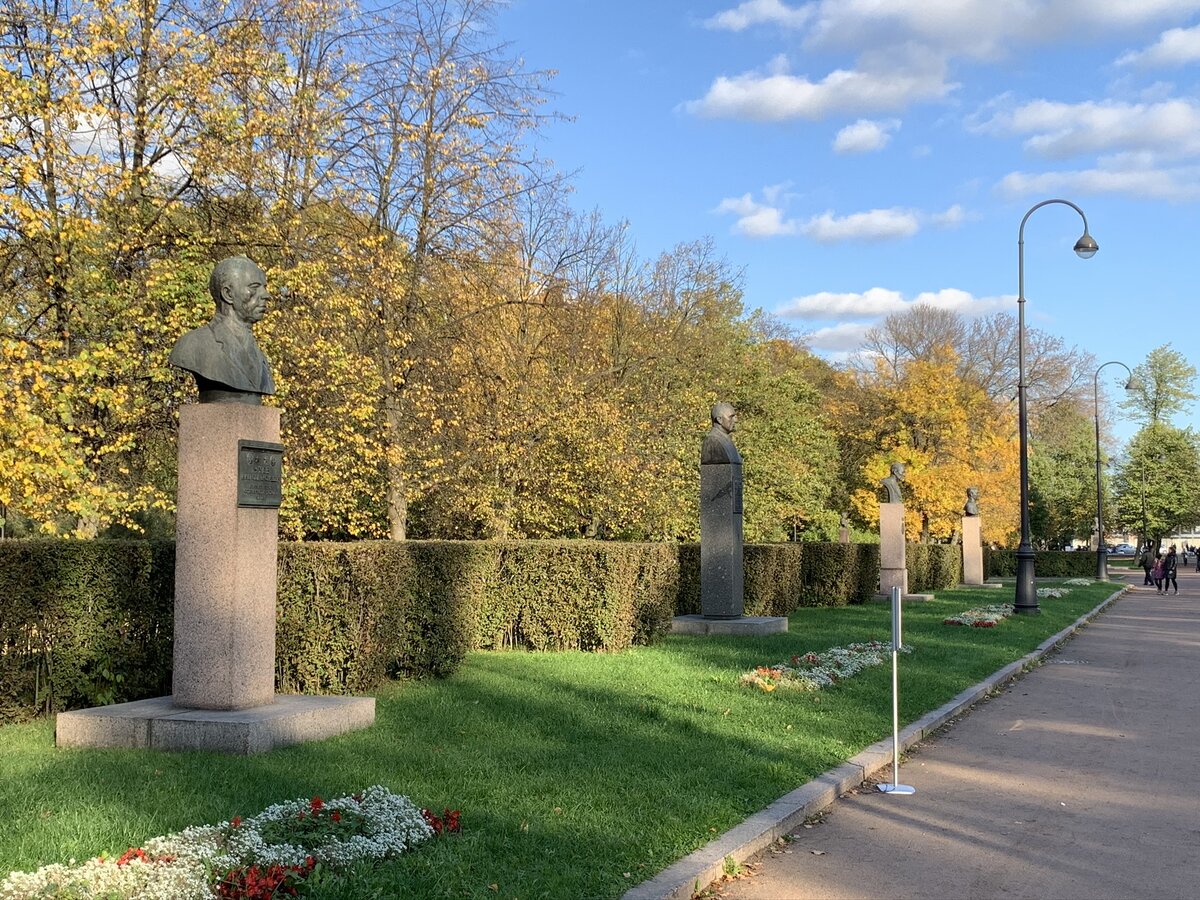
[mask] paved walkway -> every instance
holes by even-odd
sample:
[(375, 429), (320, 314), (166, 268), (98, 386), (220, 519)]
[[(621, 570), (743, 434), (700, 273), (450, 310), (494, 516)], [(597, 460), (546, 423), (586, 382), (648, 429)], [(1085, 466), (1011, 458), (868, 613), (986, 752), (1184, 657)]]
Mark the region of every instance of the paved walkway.
[[(1180, 569), (1178, 595), (1158, 596), (1153, 589), (1134, 588), (1036, 669), (914, 749), (901, 765), (900, 781), (917, 788), (913, 796), (889, 796), (873, 790), (850, 794), (836, 802), (820, 823), (796, 830), (794, 841), (752, 859), (752, 875), (712, 889), (723, 900), (779, 900), (783, 898), (1079, 898), (1200, 898), (1200, 574)], [(1140, 586), (1141, 571), (1127, 582)]]

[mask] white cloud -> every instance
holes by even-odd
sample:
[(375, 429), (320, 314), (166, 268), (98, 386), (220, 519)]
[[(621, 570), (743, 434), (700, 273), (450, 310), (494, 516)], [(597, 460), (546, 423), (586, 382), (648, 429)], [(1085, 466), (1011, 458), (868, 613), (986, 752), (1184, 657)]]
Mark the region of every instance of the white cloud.
[(821, 292), (795, 298), (777, 311), (779, 315), (805, 319), (824, 319), (877, 317), (900, 311), (904, 308), (904, 301), (900, 292), (876, 287), (861, 293), (843, 293)]
[(1088, 6), (1084, 15), (1077, 0), (1024, 0), (1018, 3), (999, 3), (994, 0), (820, 0), (808, 40), (814, 46), (852, 48), (860, 51), (916, 44), (928, 52), (962, 58), (997, 59), (1022, 47), (1093, 34), (1119, 34), (1128, 30), (1196, 12), (1196, 0), (1108, 0)]
[(1141, 51), (1131, 51), (1121, 56), (1117, 61), (1117, 65), (1149, 66), (1180, 66), (1200, 61), (1200, 25), (1189, 28), (1176, 28), (1163, 32), (1156, 43)]
[(892, 70), (868, 71), (837, 69), (817, 83), (805, 77), (788, 74), (785, 60), (777, 56), (766, 72), (754, 71), (731, 77), (723, 76), (716, 78), (703, 98), (683, 103), (682, 108), (687, 112), (711, 118), (735, 118), (762, 121), (783, 121), (793, 119), (818, 120), (832, 114), (882, 112), (900, 110), (915, 102), (940, 99), (955, 87), (946, 82), (944, 66), (932, 65), (905, 71)]
[(880, 121), (860, 119), (854, 123), (841, 129), (834, 139), (833, 148), (836, 153), (864, 153), (882, 150), (890, 141), (892, 133), (900, 127), (900, 120), (892, 119)]
[(1152, 103), (1130, 103), (1106, 100), (1070, 104), (1039, 99), (1011, 109), (1002, 109), (983, 122), (977, 117), (968, 125), (974, 130), (990, 134), (1031, 135), (1025, 142), (1026, 149), (1045, 157), (1059, 159), (1086, 153), (1148, 151), (1175, 158), (1200, 155), (1200, 103), (1191, 100), (1175, 99)]
[(929, 218), (932, 224), (942, 228), (955, 228), (962, 224), (966, 221), (969, 216), (965, 210), (959, 204), (955, 204), (942, 212), (931, 215)]
[[(992, 0), (818, 0), (790, 5), (782, 0), (747, 0), (704, 21), (709, 28), (739, 31), (756, 24), (799, 33), (807, 59), (835, 52), (850, 52), (856, 60), (823, 76), (793, 75), (776, 65), (766, 72), (754, 70), (714, 79), (704, 97), (681, 104), (681, 109), (697, 115), (767, 121), (798, 119), (818, 120), (833, 114), (873, 114), (902, 111), (913, 104), (941, 100), (958, 85), (949, 80), (949, 65), (956, 60), (992, 61), (1058, 41), (1119, 36), (1141, 28), (1169, 23), (1197, 12), (1198, 0), (1108, 0), (1090, 5), (1082, 16), (1078, 0), (1021, 0), (1015, 3)], [(1200, 58), (1200, 39), (1192, 29), (1175, 29), (1164, 32), (1158, 44), (1129, 58), (1192, 60)]]
[(741, 31), (748, 27), (758, 24), (773, 24), (788, 28), (799, 28), (806, 24), (811, 17), (813, 10), (811, 3), (797, 8), (790, 7), (779, 0), (747, 0), (733, 9), (723, 11), (704, 21), (705, 27), (720, 30)]
[(955, 228), (968, 219), (968, 213), (957, 204), (937, 213), (901, 208), (879, 209), (839, 216), (830, 211), (810, 217), (806, 222), (787, 216), (785, 207), (791, 198), (787, 191), (790, 185), (785, 183), (762, 188), (763, 201), (757, 200), (749, 193), (724, 199), (712, 210), (718, 214), (730, 214), (737, 217), (732, 231), (746, 237), (755, 238), (802, 235), (823, 243), (832, 243), (857, 240), (874, 241), (906, 238), (916, 234), (925, 223), (942, 228)]
[(821, 328), (804, 336), (805, 343), (812, 349), (841, 354), (849, 354), (861, 347), (867, 332), (873, 326), (868, 323), (841, 323), (833, 326)]
[(784, 221), (782, 209), (768, 203), (756, 202), (748, 192), (740, 197), (723, 199), (714, 211), (719, 214), (732, 213), (738, 217), (733, 227), (733, 231), (747, 237), (762, 238), (794, 234), (796, 230), (795, 222)]
[[(861, 293), (841, 293), (823, 292), (795, 298), (777, 311), (778, 315), (791, 318), (808, 319), (833, 319), (878, 318), (907, 310), (916, 305), (926, 305), (959, 313), (968, 316), (980, 316), (1006, 308), (1015, 302), (1015, 298), (1006, 296), (999, 297), (977, 298), (968, 292), (953, 288), (921, 293), (908, 300), (898, 291), (875, 287)], [(850, 326), (844, 323), (831, 329), (821, 329), (827, 331)]]
[(839, 217), (830, 212), (815, 216), (798, 227), (801, 233), (821, 243), (832, 243), (850, 240), (867, 240), (874, 241), (912, 237), (920, 228), (919, 216), (911, 210), (896, 208), (871, 210)]
[(1192, 166), (1173, 168), (1108, 167), (1103, 165), (1091, 169), (1042, 173), (1013, 172), (1005, 176), (996, 187), (1000, 193), (1012, 197), (1061, 192), (1072, 192), (1084, 194), (1117, 194), (1175, 202), (1188, 202), (1200, 199), (1200, 167)]

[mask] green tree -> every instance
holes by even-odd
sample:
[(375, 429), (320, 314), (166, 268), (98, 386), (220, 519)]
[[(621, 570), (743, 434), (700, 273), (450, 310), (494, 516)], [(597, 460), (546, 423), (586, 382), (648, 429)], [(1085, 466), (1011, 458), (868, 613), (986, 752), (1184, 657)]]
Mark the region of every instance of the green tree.
[[(1115, 476), (1116, 521), (1127, 530), (1141, 533), (1143, 539), (1159, 544), (1164, 537), (1200, 522), (1200, 439), (1190, 430), (1159, 423), (1145, 426), (1130, 440), (1125, 457)], [(1143, 497), (1145, 513), (1145, 525), (1143, 530)]]
[(1138, 421), (1148, 426), (1169, 423), (1174, 415), (1184, 410), (1197, 396), (1194, 388), (1197, 372), (1184, 355), (1165, 344), (1151, 351), (1145, 362), (1134, 369), (1134, 384), (1120, 406)]
[(1051, 414), (1043, 416), (1031, 441), (1030, 466), (1030, 523), (1034, 539), (1039, 545), (1053, 549), (1065, 547), (1077, 538), (1085, 538), (1092, 533), (1095, 516), (1095, 443), (1092, 419), (1075, 406), (1064, 403)]

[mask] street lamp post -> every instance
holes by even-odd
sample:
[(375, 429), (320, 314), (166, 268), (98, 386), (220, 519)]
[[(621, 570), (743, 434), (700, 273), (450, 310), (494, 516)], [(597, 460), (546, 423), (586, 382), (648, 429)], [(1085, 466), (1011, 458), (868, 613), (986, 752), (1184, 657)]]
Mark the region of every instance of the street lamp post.
[(1068, 200), (1050, 199), (1038, 203), (1029, 209), (1020, 223), (1018, 245), (1019, 268), (1018, 377), (1018, 403), (1020, 471), (1021, 537), (1017, 552), (1017, 579), (1014, 609), (1017, 614), (1040, 614), (1034, 584), (1034, 552), (1032, 547), (1029, 508), (1027, 412), (1025, 371), (1024, 278), (1024, 246), (1023, 235), (1025, 224), (1034, 211), (1046, 205), (1059, 204), (1070, 206), (1081, 216), (1085, 230), (1074, 246), (1075, 253), (1086, 260), (1097, 252), (1098, 246), (1088, 231), (1086, 216), (1078, 206)]
[(1099, 409), (1098, 381), (1101, 370), (1107, 366), (1116, 364), (1124, 368), (1129, 376), (1124, 390), (1132, 390), (1135, 386), (1135, 379), (1132, 372), (1127, 365), (1118, 361), (1108, 361), (1097, 368), (1094, 379), (1096, 458), (1097, 534), (1098, 538), (1096, 576), (1098, 580), (1108, 581), (1107, 562), (1107, 550), (1104, 539), (1102, 480)]

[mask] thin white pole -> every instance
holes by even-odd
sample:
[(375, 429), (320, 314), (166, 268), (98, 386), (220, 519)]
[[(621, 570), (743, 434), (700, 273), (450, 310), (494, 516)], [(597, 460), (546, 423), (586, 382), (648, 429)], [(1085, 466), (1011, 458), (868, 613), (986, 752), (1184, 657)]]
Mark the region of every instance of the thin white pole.
[(891, 591), (892, 619), (892, 683), (893, 717), (893, 780), (891, 784), (881, 783), (876, 786), (880, 792), (905, 795), (915, 794), (915, 788), (898, 783), (899, 761), (899, 737), (898, 676), (898, 655), (902, 640), (902, 614), (901, 591), (899, 586), (892, 586)]

